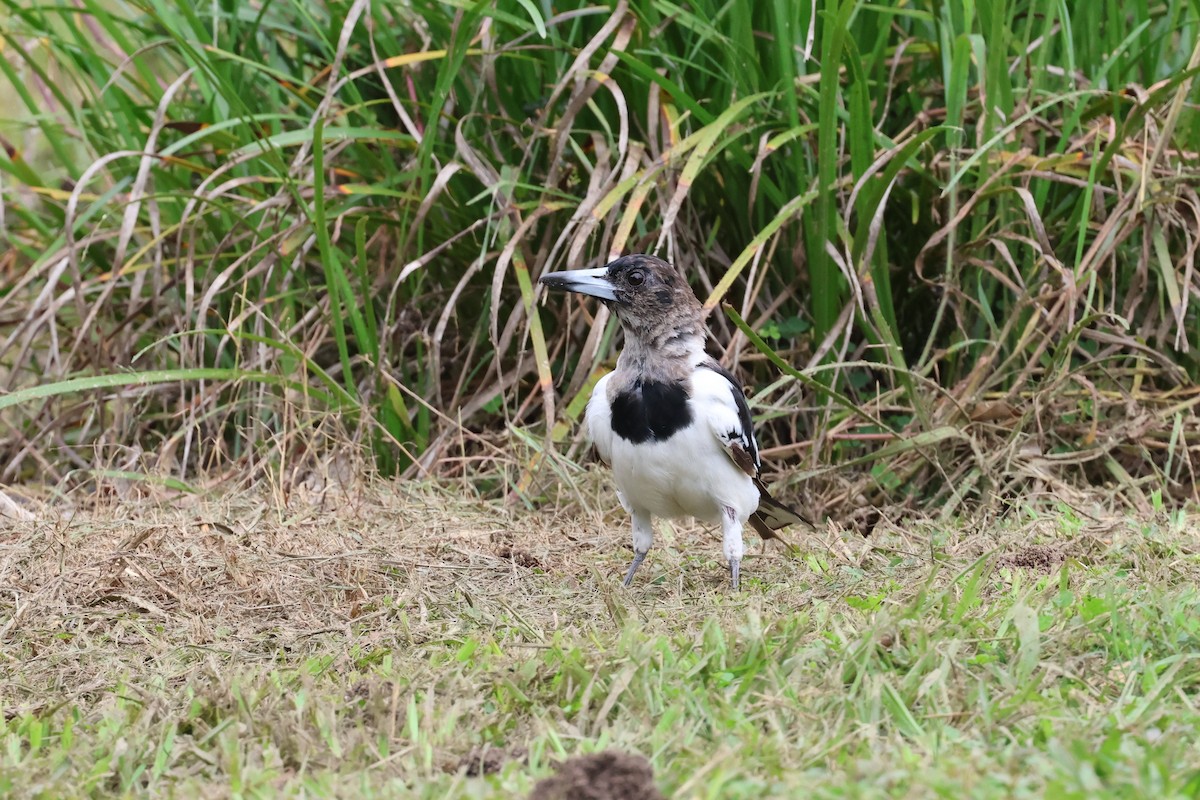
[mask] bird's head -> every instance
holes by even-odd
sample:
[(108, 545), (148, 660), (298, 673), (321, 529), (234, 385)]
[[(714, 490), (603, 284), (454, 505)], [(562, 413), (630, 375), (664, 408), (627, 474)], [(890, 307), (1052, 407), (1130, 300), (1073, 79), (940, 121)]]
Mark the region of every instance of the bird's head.
[(548, 273), (541, 277), (540, 282), (551, 288), (575, 292), (600, 298), (615, 312), (627, 334), (643, 340), (648, 344), (677, 333), (703, 335), (700, 304), (681, 274), (667, 262), (651, 255), (635, 254), (622, 257), (601, 268)]

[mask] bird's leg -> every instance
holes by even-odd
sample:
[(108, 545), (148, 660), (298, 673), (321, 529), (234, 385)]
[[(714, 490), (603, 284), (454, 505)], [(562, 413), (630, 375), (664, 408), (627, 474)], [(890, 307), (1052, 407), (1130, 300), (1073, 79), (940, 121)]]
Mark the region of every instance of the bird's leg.
[(735, 509), (730, 506), (722, 506), (723, 552), (729, 565), (733, 591), (739, 590), (740, 562), (744, 553), (744, 544), (742, 536), (743, 521), (739, 520)]
[(629, 587), (635, 574), (645, 558), (653, 542), (653, 531), (651, 515), (645, 511), (632, 510), (632, 534), (634, 553), (634, 559), (624, 580), (624, 586)]

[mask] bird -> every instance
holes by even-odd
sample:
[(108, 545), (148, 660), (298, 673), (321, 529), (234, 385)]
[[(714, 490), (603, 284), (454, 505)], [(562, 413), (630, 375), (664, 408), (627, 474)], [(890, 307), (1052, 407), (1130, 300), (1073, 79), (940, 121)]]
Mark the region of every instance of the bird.
[(625, 336), (615, 369), (596, 382), (584, 415), (588, 434), (601, 460), (611, 467), (619, 502), (632, 519), (633, 560), (623, 582), (628, 588), (654, 542), (653, 517), (690, 517), (721, 526), (724, 557), (729, 569), (733, 591), (739, 590), (741, 561), (745, 553), (742, 532), (747, 522), (765, 540), (779, 538), (775, 532), (790, 523), (808, 523), (801, 515), (771, 497), (760, 476), (761, 462), (750, 411), (739, 379), (705, 352), (707, 333), (702, 307), (682, 274), (664, 260), (648, 254), (630, 254), (599, 268), (544, 273), (539, 280), (546, 287), (600, 298), (616, 315)]

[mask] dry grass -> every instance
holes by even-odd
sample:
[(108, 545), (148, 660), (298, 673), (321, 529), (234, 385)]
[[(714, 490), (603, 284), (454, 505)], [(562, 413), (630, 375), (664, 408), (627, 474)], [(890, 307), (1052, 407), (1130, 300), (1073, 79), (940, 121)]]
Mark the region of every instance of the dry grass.
[[(591, 511), (578, 515), (536, 513), (427, 486), (381, 484), (368, 488), (331, 488), (315, 506), (300, 501), (292, 512), (249, 494), (207, 500), (183, 495), (166, 502), (121, 503), (14, 526), (5, 537), (4, 574), (18, 600), (3, 632), (21, 631), (21, 641), (40, 651), (66, 630), (84, 658), (98, 641), (125, 643), (141, 654), (181, 655), (178, 648), (215, 647), (246, 658), (266, 657), (323, 637), (394, 643), (397, 633), (414, 642), (455, 635), (485, 619), (515, 617), (529, 635), (541, 641), (563, 627), (593, 626), (611, 618), (612, 587), (627, 566), (628, 536), (619, 508), (608, 520)], [(728, 578), (720, 562), (719, 537), (705, 528), (686, 526), (664, 531), (652, 559), (653, 586), (638, 582), (654, 599), (655, 612), (669, 616), (700, 597), (725, 596)], [(745, 571), (764, 583), (797, 586), (796, 562), (774, 547), (752, 561)], [(169, 625), (149, 640), (142, 633), (126, 641), (126, 623), (139, 628), (153, 620)], [(795, 605), (807, 599), (807, 592), (794, 590), (778, 599)], [(548, 605), (542, 601), (550, 591), (564, 603)]]
[[(0, 691), (4, 712), (0, 788), (19, 793), (357, 796), (510, 797), (528, 792), (563, 757), (611, 748), (648, 756), (667, 796), (755, 796), (795, 790), (801, 777), (814, 796), (923, 796), (947, 782), (964, 782), (974, 796), (1038, 796), (1052, 786), (1079, 786), (1080, 758), (1106, 771), (1094, 796), (1149, 786), (1136, 763), (1154, 763), (1168, 786), (1179, 787), (1200, 761), (1171, 744), (1200, 729), (1189, 698), (1200, 684), (1200, 669), (1189, 654), (1200, 639), (1199, 563), (1192, 529), (1179, 514), (1144, 522), (1113, 516), (1101, 506), (1018, 511), (1007, 521), (881, 523), (870, 538), (831, 527), (798, 539), (797, 556), (773, 547), (746, 560), (744, 593), (730, 595), (715, 533), (686, 524), (665, 530), (632, 591), (619, 587), (629, 554), (625, 523), (606, 489), (589, 476), (560, 512), (532, 512), (470, 497), (453, 488), (379, 483), (293, 497), (287, 507), (252, 494), (108, 503), (6, 524), (0, 536)], [(1070, 769), (1044, 756), (1049, 746), (1071, 751)], [(1124, 737), (1119, 751), (1100, 747), (1113, 736)]]

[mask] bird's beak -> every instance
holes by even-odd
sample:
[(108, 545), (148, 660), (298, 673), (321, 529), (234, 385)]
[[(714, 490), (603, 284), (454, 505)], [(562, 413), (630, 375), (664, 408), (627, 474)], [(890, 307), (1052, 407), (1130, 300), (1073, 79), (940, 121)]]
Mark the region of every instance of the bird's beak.
[(588, 295), (611, 301), (617, 301), (616, 290), (606, 276), (607, 267), (593, 269), (556, 272), (548, 273), (541, 276), (540, 282), (553, 289), (559, 289)]

